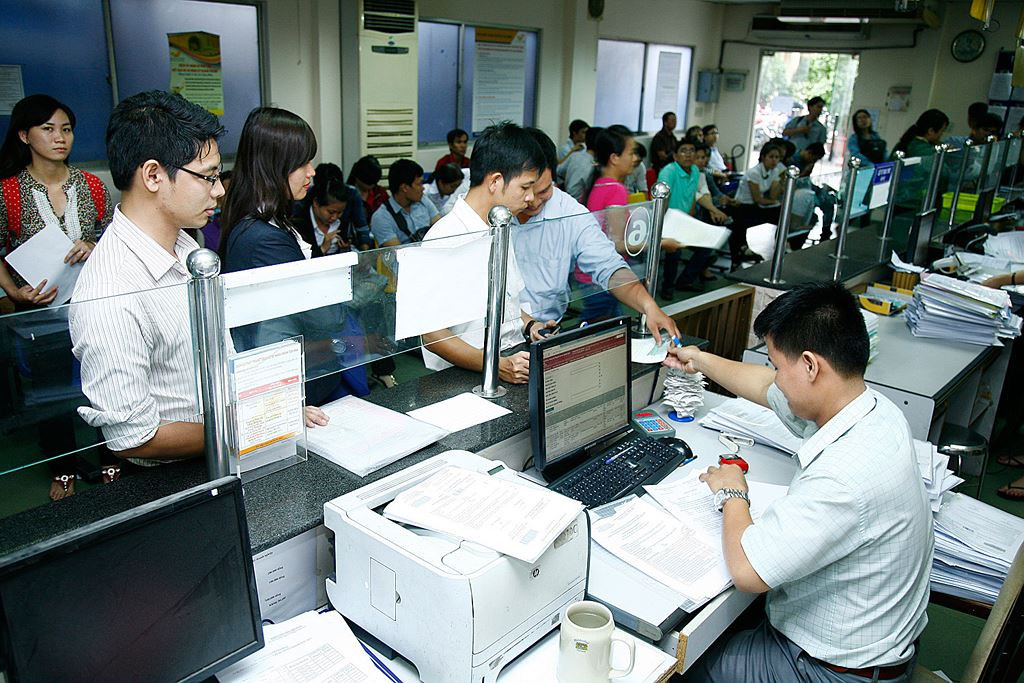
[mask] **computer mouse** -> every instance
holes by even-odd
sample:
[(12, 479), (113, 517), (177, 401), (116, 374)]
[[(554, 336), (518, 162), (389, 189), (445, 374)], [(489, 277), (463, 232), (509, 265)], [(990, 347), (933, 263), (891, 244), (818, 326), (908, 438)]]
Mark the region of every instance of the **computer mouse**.
[(692, 451), (688, 444), (684, 440), (673, 437), (663, 437), (658, 440), (669, 446), (682, 454), (686, 457), (689, 457), (693, 455)]

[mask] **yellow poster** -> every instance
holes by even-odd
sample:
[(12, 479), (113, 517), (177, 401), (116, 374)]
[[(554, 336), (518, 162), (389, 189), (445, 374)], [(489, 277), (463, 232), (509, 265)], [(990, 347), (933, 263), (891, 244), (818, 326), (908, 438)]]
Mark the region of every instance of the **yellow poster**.
[(170, 56), (170, 91), (181, 95), (190, 101), (203, 107), (215, 115), (224, 115), (223, 83), (221, 65), (220, 39), (218, 35), (204, 32), (168, 33)]

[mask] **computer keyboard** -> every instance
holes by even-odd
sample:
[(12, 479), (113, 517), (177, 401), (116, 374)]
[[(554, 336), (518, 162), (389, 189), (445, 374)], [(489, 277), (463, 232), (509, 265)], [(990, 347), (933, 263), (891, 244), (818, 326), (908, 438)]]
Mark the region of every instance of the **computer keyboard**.
[(628, 437), (605, 452), (589, 460), (552, 483), (550, 489), (581, 502), (588, 507), (596, 507), (630, 494), (639, 492), (644, 485), (659, 482), (693, 453), (682, 440), (657, 440), (636, 434)]

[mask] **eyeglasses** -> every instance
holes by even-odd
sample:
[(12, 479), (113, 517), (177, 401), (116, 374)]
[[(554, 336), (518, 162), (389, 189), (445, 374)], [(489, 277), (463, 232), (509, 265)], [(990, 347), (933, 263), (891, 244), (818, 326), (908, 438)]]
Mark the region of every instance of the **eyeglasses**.
[(183, 171), (190, 175), (208, 182), (215, 187), (217, 183), (221, 181), (221, 177), (220, 173), (210, 176), (198, 173), (198, 172), (179, 166), (168, 164), (170, 166), (178, 170)]

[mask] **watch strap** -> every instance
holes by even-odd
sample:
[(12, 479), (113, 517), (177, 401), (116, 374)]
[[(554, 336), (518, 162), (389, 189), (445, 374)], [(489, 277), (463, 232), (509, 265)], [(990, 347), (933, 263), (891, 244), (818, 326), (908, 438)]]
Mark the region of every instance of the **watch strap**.
[(744, 500), (750, 507), (750, 501), (748, 492), (732, 488), (722, 488), (716, 498), (718, 502), (717, 507), (719, 512), (723, 511), (725, 502), (731, 498), (738, 498)]

